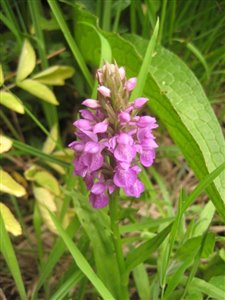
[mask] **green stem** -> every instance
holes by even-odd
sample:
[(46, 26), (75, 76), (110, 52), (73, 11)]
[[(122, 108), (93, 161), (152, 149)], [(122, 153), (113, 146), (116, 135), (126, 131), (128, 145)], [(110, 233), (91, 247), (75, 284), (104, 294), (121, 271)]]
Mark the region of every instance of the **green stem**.
[(103, 30), (108, 31), (110, 31), (111, 17), (111, 9), (112, 1), (110, 0), (105, 1), (107, 0), (105, 0), (104, 3), (104, 9), (103, 18), (103, 22), (102, 26)]
[(122, 246), (122, 242), (119, 229), (119, 196), (118, 192), (116, 192), (111, 196), (110, 200), (109, 205), (111, 224), (111, 227), (114, 246), (119, 270), (121, 278), (121, 296), (123, 300), (128, 300), (129, 298), (126, 276), (126, 268), (124, 259)]

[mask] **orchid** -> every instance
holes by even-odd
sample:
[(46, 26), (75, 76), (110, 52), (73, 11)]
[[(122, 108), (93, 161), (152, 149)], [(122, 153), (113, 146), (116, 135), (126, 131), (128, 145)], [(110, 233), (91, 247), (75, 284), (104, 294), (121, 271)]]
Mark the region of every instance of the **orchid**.
[(73, 123), (76, 128), (75, 134), (78, 139), (68, 145), (76, 152), (76, 157), (74, 161), (74, 174), (83, 177), (88, 189), (90, 190), (90, 202), (94, 208), (103, 208), (109, 203), (109, 194), (111, 194), (116, 190), (122, 188), (126, 195), (138, 198), (144, 190), (144, 185), (137, 176), (141, 171), (141, 165), (145, 167), (150, 167), (155, 159), (155, 149), (158, 147), (152, 131), (158, 126), (154, 117), (146, 116), (138, 116), (138, 114), (148, 100), (147, 98), (138, 98), (132, 102), (129, 102), (131, 92), (135, 87), (137, 79), (135, 78), (126, 79), (125, 69), (114, 64), (110, 64), (106, 63), (102, 68), (98, 70), (96, 75), (99, 83), (97, 100), (91, 99), (86, 99), (82, 104), (87, 108), (80, 110), (81, 118)]

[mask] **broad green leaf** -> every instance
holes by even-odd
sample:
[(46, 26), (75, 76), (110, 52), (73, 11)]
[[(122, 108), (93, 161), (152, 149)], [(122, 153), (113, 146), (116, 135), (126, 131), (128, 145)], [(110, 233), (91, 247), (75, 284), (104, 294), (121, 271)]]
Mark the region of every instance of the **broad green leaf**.
[(58, 137), (58, 128), (57, 124), (54, 124), (52, 128), (51, 127), (50, 135), (45, 142), (43, 146), (43, 152), (48, 154), (52, 153), (52, 152), (55, 148)]
[(69, 236), (67, 232), (63, 229), (60, 223), (55, 216), (51, 213), (50, 212), (53, 221), (57, 229), (58, 233), (62, 238), (66, 246), (70, 252), (73, 257), (73, 258), (77, 265), (80, 269), (90, 281), (99, 293), (103, 298), (104, 299), (111, 300), (115, 300), (115, 299), (98, 276), (96, 274), (86, 259)]
[(25, 195), (26, 193), (26, 191), (23, 186), (16, 182), (8, 173), (1, 169), (0, 170), (0, 191), (6, 193), (13, 195), (17, 197), (21, 197)]
[(54, 233), (57, 233), (54, 223), (51, 218), (49, 214), (49, 211), (56, 212), (57, 210), (56, 204), (55, 203), (55, 199), (54, 195), (49, 192), (50, 191), (46, 189), (41, 187), (38, 187), (34, 185), (33, 187), (33, 191), (35, 198), (37, 201), (40, 212), (44, 222), (47, 225), (48, 229)]
[(206, 295), (214, 299), (219, 300), (224, 300), (224, 288), (217, 287), (213, 284), (215, 283), (209, 283), (203, 280), (204, 279), (197, 278), (195, 277), (192, 282), (190, 288), (190, 290), (194, 291), (193, 290), (201, 292)]
[(2, 66), (0, 63), (0, 88), (4, 83), (4, 76)]
[(3, 218), (2, 217), (0, 213), (0, 231), (1, 235), (0, 240), (0, 251), (2, 254), (4, 258), (12, 276), (14, 278), (15, 284), (18, 290), (20, 297), (21, 300), (25, 300), (27, 299), (23, 281), (20, 270), (18, 262), (10, 239), (5, 227)]
[[(178, 57), (160, 46), (152, 59), (144, 91), (144, 95), (150, 98), (149, 106), (165, 125), (173, 139), (182, 151), (187, 161), (199, 179), (201, 179), (218, 167), (224, 161), (225, 153), (225, 144), (221, 129), (219, 124), (207, 98), (200, 84), (194, 75), (190, 70)], [(132, 36), (132, 43), (115, 34), (107, 32), (100, 31), (107, 39), (111, 46), (113, 56), (119, 65), (125, 66), (129, 77), (137, 76), (142, 60), (142, 56), (145, 52), (147, 45), (147, 41), (137, 37)], [(96, 37), (94, 31), (90, 31), (89, 27), (79, 23), (83, 19), (87, 18), (88, 13), (77, 9), (77, 13), (81, 16), (76, 19), (75, 34), (78, 45), (87, 61), (97, 66), (99, 59), (99, 53), (95, 43)], [(224, 205), (224, 171), (206, 190), (218, 211), (225, 220)], [(86, 46), (88, 42), (88, 49)]]
[(39, 73), (32, 77), (37, 81), (48, 85), (58, 85), (60, 86), (65, 84), (65, 80), (68, 78), (72, 77), (74, 73), (74, 68), (73, 68), (69, 66), (53, 66)]
[(202, 251), (202, 257), (204, 258), (208, 258), (212, 253), (213, 255), (213, 252), (215, 244), (215, 234), (211, 232), (208, 232), (206, 236), (206, 237)]
[(58, 105), (59, 104), (54, 94), (51, 90), (50, 88), (49, 88), (45, 85), (37, 81), (29, 79), (27, 79), (20, 82), (17, 82), (17, 86), (18, 86), (26, 91), (42, 100), (54, 105)]
[(2, 216), (3, 221), (5, 225), (6, 230), (11, 233), (15, 236), (21, 235), (22, 233), (22, 229), (19, 223), (11, 212), (7, 206), (2, 203), (0, 203), (0, 213)]
[(0, 104), (1, 104), (12, 110), (18, 112), (16, 113), (24, 114), (24, 108), (22, 103), (20, 99), (12, 93), (10, 92), (0, 91)]
[(24, 174), (27, 180), (33, 181), (40, 185), (40, 186), (44, 187), (54, 194), (55, 195), (60, 195), (60, 189), (59, 184), (55, 177), (52, 174), (45, 170), (39, 167), (40, 166), (33, 165), (33, 166), (26, 170)]
[(10, 150), (12, 146), (13, 143), (12, 140), (5, 136), (1, 134), (0, 135), (0, 154), (1, 154)]
[(29, 41), (26, 39), (24, 42), (22, 50), (19, 61), (17, 72), (16, 81), (21, 81), (28, 77), (27, 76), (31, 74), (35, 66), (36, 62), (36, 58), (34, 50), (31, 45)]
[[(117, 263), (114, 252), (114, 247), (112, 241), (111, 235), (110, 222), (108, 217), (103, 211), (99, 210), (93, 209), (89, 203), (87, 197), (77, 192), (70, 192), (74, 202), (75, 211), (78, 217), (82, 226), (90, 239), (94, 254), (95, 261), (96, 265), (97, 273), (108, 289), (112, 292), (116, 299), (120, 299), (120, 277)], [(109, 274), (108, 270), (111, 270)]]
[(219, 276), (213, 276), (209, 281), (209, 283), (222, 290), (223, 290), (225, 296), (225, 275), (221, 275)]

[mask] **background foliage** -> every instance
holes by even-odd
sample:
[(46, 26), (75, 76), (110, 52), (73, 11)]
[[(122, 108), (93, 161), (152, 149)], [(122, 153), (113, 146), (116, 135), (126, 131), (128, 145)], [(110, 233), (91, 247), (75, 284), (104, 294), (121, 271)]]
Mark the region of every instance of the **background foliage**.
[[(128, 291), (130, 299), (224, 299), (225, 259), (224, 243), (225, 147), (223, 134), (225, 109), (224, 103), (225, 33), (225, 1), (221, 0), (95, 0), (50, 0), (46, 1), (34, 0), (2, 0), (0, 14), (2, 29), (0, 46), (1, 60), (0, 76), (1, 90), (1, 131), (0, 135), (1, 167), (0, 240), (1, 298), (13, 299), (124, 299), (124, 290)], [(87, 191), (81, 179), (73, 176), (73, 153), (66, 147), (73, 139), (73, 122), (78, 116), (81, 100), (96, 96), (96, 82), (94, 76), (96, 70), (105, 61), (115, 61), (126, 68), (128, 77), (138, 76), (138, 84), (132, 95), (133, 98), (142, 95), (150, 98), (149, 107), (145, 110), (156, 116), (160, 125), (156, 138), (160, 145), (155, 166), (142, 172), (141, 178), (145, 185), (145, 191), (140, 199), (130, 199), (120, 194), (121, 209), (119, 215), (124, 257), (124, 273), (120, 272), (120, 265), (116, 259), (108, 209), (94, 210), (89, 205)]]

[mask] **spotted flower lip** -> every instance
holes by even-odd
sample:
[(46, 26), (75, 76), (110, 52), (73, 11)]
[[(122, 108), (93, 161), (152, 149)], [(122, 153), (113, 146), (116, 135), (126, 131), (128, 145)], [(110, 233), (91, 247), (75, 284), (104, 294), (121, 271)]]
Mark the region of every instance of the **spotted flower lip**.
[(144, 190), (144, 185), (138, 177), (142, 169), (140, 166), (149, 167), (153, 164), (155, 157), (155, 151), (158, 146), (153, 135), (153, 130), (158, 127), (155, 118), (147, 115), (137, 115), (149, 99), (142, 97), (137, 98), (133, 102), (129, 102), (130, 93), (136, 86), (137, 79), (133, 77), (127, 80), (124, 67), (119, 67), (115, 64), (106, 64), (95, 73), (99, 83), (98, 92), (98, 99), (86, 99), (81, 104), (86, 107), (80, 110), (81, 118), (74, 122), (76, 140), (70, 143), (69, 147), (75, 151), (76, 155), (74, 161), (74, 174), (83, 177), (90, 194), (89, 198), (91, 205), (95, 208), (102, 208), (108, 205), (109, 199), (109, 195), (113, 193), (118, 189), (122, 189), (127, 196), (139, 198)]

